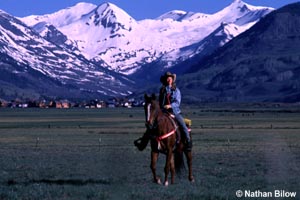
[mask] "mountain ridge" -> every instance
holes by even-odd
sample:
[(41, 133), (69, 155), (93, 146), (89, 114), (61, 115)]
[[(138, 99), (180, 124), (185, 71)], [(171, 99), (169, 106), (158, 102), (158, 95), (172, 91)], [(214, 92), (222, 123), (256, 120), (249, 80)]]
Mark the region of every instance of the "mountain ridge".
[[(0, 15), (0, 46), (2, 73), (12, 77), (12, 80), (8, 80), (3, 75), (1, 80), (3, 85), (7, 84), (10, 85), (14, 83), (16, 91), (21, 91), (20, 87), (25, 87), (26, 79), (29, 84), (27, 90), (33, 91), (37, 89), (36, 93), (46, 96), (55, 96), (55, 92), (61, 96), (71, 97), (72, 96), (80, 97), (80, 95), (91, 93), (86, 96), (104, 96), (110, 93), (122, 95), (127, 95), (131, 93), (130, 89), (133, 82), (127, 78), (120, 75), (101, 66), (89, 61), (79, 54), (77, 55), (65, 48), (47, 40), (32, 29), (16, 18), (3, 11)], [(49, 85), (38, 83), (42, 80), (49, 83)], [(17, 77), (23, 80), (21, 86), (18, 82)], [(50, 86), (52, 87), (61, 88), (56, 90), (51, 90)], [(7, 89), (1, 93), (12, 93)], [(20, 92), (16, 92), (16, 96)]]
[[(188, 102), (228, 102), (281, 101), (288, 102), (299, 101), (299, 92), (300, 84), (296, 77), (299, 72), (299, 55), (293, 50), (299, 47), (299, 34), (298, 3), (271, 12), (270, 8), (251, 6), (239, 0), (235, 0), (232, 4), (217, 13), (210, 15), (180, 11), (166, 13), (155, 19), (148, 19), (136, 21), (124, 11), (112, 4), (107, 3), (96, 6), (91, 4), (80, 3), (73, 7), (56, 12), (53, 16), (61, 16), (55, 21), (63, 27), (56, 26), (50, 23), (53, 19), (50, 14), (46, 16), (34, 16), (31, 20), (35, 23), (24, 23), (9, 14), (0, 13), (0, 47), (1, 82), (0, 95), (9, 94), (9, 99), (19, 95), (28, 97), (31, 93), (36, 97), (46, 96), (50, 97), (99, 98), (105, 97), (134, 95), (142, 89), (140, 85), (150, 90), (153, 84), (159, 83), (159, 78), (162, 73), (169, 70), (178, 74), (178, 85), (182, 91), (184, 100)], [(77, 28), (77, 40), (69, 35), (70, 27)], [(65, 19), (64, 14), (69, 12), (69, 24), (65, 24), (59, 20)], [(71, 14), (77, 9), (81, 10), (80, 16)], [(205, 22), (206, 27), (195, 26), (199, 23)], [(80, 36), (80, 31), (92, 31)], [(125, 16), (120, 21), (117, 16)], [(90, 51), (94, 56), (86, 56)], [(48, 21), (38, 20), (46, 17)], [(10, 87), (14, 88), (12, 92), (8, 91)], [(147, 44), (145, 47), (139, 44)]]
[[(241, 1), (234, 1), (229, 6), (214, 14), (210, 15), (202, 13), (196, 13), (181, 11), (181, 18), (175, 19), (169, 18), (170, 14), (166, 13), (156, 19), (148, 19), (137, 21), (120, 8), (113, 4), (105, 2), (96, 7), (92, 6), (92, 10), (85, 13), (87, 14), (80, 13), (81, 18), (76, 18), (77, 20), (65, 25), (65, 17), (61, 17), (63, 24), (56, 18), (57, 13), (47, 15), (47, 18), (34, 16), (30, 16), (20, 19), (31, 26), (42, 22), (51, 24), (68, 37), (72, 44), (87, 58), (96, 62), (102, 59), (108, 66), (108, 68), (122, 74), (129, 75), (133, 74), (143, 68), (144, 64), (148, 64), (160, 59), (168, 54), (166, 64), (161, 68), (168, 68), (172, 65), (177, 62), (175, 52), (186, 46), (198, 43), (218, 27), (222, 23), (238, 23), (241, 32), (245, 30), (245, 23), (249, 24), (260, 19), (264, 15), (273, 10), (272, 8), (252, 6)], [(84, 3), (75, 5), (76, 9), (71, 7), (68, 11), (79, 9), (79, 5), (87, 6)], [(180, 60), (193, 56), (194, 55), (188, 55)], [(73, 12), (67, 14), (73, 16)], [(56, 19), (54, 23), (51, 18)], [(247, 14), (252, 15), (247, 18)], [(151, 33), (151, 38), (148, 34)]]
[(183, 86), (186, 93), (191, 93), (197, 87), (199, 92), (195, 97), (201, 101), (237, 101), (239, 102), (244, 101), (248, 102), (255, 101), (296, 102), (300, 100), (300, 83), (297, 75), (300, 71), (299, 65), (299, 50), (300, 36), (298, 31), (300, 27), (300, 15), (295, 11), (300, 11), (300, 2), (282, 7), (263, 18), (250, 29), (239, 35), (212, 54), (202, 59), (190, 69), (189, 74), (184, 75), (180, 83)]

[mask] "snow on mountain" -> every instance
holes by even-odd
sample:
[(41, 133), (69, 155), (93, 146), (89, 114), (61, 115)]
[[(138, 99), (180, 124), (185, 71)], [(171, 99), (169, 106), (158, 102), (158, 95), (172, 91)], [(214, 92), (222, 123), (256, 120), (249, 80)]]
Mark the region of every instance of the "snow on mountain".
[(238, 25), (242, 25), (246, 23), (257, 21), (262, 17), (275, 9), (269, 7), (253, 6), (246, 3), (241, 0), (234, 0), (229, 6), (218, 12), (214, 14), (214, 17), (218, 19), (223, 22), (231, 23), (235, 23)]
[(170, 67), (174, 65), (174, 61), (178, 62), (186, 60), (198, 54), (207, 55), (211, 53), (212, 51), (221, 46), (222, 46), (240, 33), (247, 29), (248, 27), (249, 26), (241, 27), (240, 27), (232, 23), (222, 23), (218, 28), (206, 37), (199, 42), (191, 45), (186, 46), (182, 48), (176, 49), (166, 54), (162, 57), (162, 61), (167, 61)]
[(201, 101), (212, 102), (216, 101), (221, 102), (300, 102), (300, 81), (299, 77), (300, 71), (299, 65), (300, 59), (299, 55), (300, 47), (300, 36), (299, 32), (300, 26), (300, 2), (287, 5), (271, 13), (264, 17), (247, 31), (232, 40), (223, 47), (208, 56), (204, 59), (196, 60), (193, 66), (189, 69), (188, 74), (181, 76), (177, 83), (185, 94), (185, 100), (193, 99), (198, 103)]
[[(66, 48), (55, 44), (42, 37), (32, 29), (16, 18), (4, 12), (0, 12), (0, 54), (11, 58), (21, 66), (27, 66), (21, 69), (22, 73), (32, 69), (58, 82), (63, 85), (70, 85), (84, 91), (96, 92), (109, 95), (113, 91), (118, 94), (121, 91), (128, 94), (131, 93), (128, 86), (130, 81), (125, 78), (89, 61), (81, 55), (77, 55), (70, 51)], [(66, 36), (63, 35), (52, 26), (52, 35), (48, 37), (53, 39), (56, 34), (57, 41), (66, 40)]]
[(129, 38), (124, 36), (129, 33), (133, 29), (136, 24), (135, 20), (125, 13), (123, 10), (119, 9), (113, 4), (106, 3), (102, 4), (83, 16), (75, 22), (65, 26), (59, 27), (57, 28), (59, 29), (74, 41), (76, 42), (78, 49), (80, 49), (86, 57), (90, 59), (95, 57), (100, 54), (105, 54), (112, 49), (118, 48), (118, 46), (123, 46), (129, 43)]
[[(142, 66), (162, 59), (167, 64), (160, 67), (167, 68), (178, 62), (192, 57), (201, 51), (201, 47), (196, 47), (200, 42), (206, 38), (223, 24), (228, 24), (226, 29), (227, 39), (220, 43), (221, 46), (237, 35), (249, 28), (262, 17), (273, 10), (272, 8), (258, 7), (247, 4), (240, 0), (234, 0), (229, 6), (214, 14), (208, 14), (188, 12), (176, 10), (168, 12), (155, 19), (148, 19), (137, 21), (120, 8), (111, 3), (104, 3), (98, 6), (92, 4), (82, 3), (77, 4), (73, 7), (59, 11), (55, 13), (42, 16), (31, 16), (21, 19), (30, 26), (45, 36), (46, 28), (52, 25), (59, 31), (66, 36), (65, 45), (77, 50), (88, 59), (97, 62), (103, 61), (108, 64), (108, 68), (122, 74), (133, 74), (139, 70), (142, 70)], [(194, 50), (182, 51), (182, 50), (192, 46)]]
[[(165, 68), (171, 67), (177, 63), (183, 61), (192, 57), (198, 54), (207, 55), (214, 50), (228, 42), (233, 38), (250, 28), (252, 26), (264, 16), (273, 10), (273, 8), (259, 7), (249, 5), (240, 0), (234, 0), (229, 6), (218, 12), (214, 14), (196, 18), (195, 17), (196, 14), (184, 19), (194, 23), (201, 24), (205, 24), (205, 26), (210, 28), (201, 30), (203, 35), (201, 37), (193, 36), (198, 40), (194, 42), (183, 47), (180, 47), (169, 52), (165, 54), (161, 59), (165, 64), (166, 62)], [(201, 14), (197, 14), (198, 16)]]
[(211, 53), (216, 49), (222, 46), (238, 35), (251, 27), (255, 23), (248, 23), (242, 26), (239, 26), (233, 23), (226, 23), (224, 22), (206, 37), (201, 40), (200, 42), (189, 45), (182, 48), (176, 49), (172, 51), (167, 53), (163, 56), (162, 56), (161, 60), (168, 63), (165, 67), (168, 68), (168, 67), (172, 67), (173, 65), (191, 58), (196, 55), (199, 57), (202, 57)]
[(199, 19), (201, 18), (206, 19), (210, 17), (211, 15), (199, 13), (189, 12), (178, 10), (175, 10), (168, 12), (162, 15), (155, 19), (160, 20), (171, 19), (176, 21), (180, 21), (187, 20), (191, 21), (195, 19)]
[(174, 10), (169, 12), (168, 12), (162, 15), (155, 19), (158, 19), (156, 20), (172, 19), (178, 21), (179, 21), (187, 15), (187, 12), (186, 11), (178, 10)]
[(75, 6), (60, 10), (60, 11), (51, 14), (41, 15), (33, 15), (26, 17), (20, 19), (29, 26), (31, 26), (35, 25), (40, 22), (46, 22), (55, 26), (56, 27), (61, 27), (72, 23), (76, 21), (81, 18), (81, 16), (86, 14), (97, 7), (96, 5), (88, 3), (83, 3), (83, 2), (75, 5)]

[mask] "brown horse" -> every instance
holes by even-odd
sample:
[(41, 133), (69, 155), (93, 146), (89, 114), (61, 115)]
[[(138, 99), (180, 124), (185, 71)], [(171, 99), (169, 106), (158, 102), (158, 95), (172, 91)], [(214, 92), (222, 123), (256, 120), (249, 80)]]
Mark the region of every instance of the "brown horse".
[[(184, 140), (180, 140), (180, 143), (176, 145), (176, 150), (174, 151), (176, 142), (176, 136), (179, 129), (178, 129), (175, 121), (168, 116), (168, 114), (162, 112), (154, 94), (150, 98), (145, 93), (145, 107), (144, 105), (145, 113), (147, 130), (151, 135), (151, 168), (153, 176), (154, 182), (160, 184), (161, 182), (159, 178), (156, 174), (156, 165), (158, 157), (160, 152), (166, 154), (166, 161), (164, 170), (165, 176), (164, 185), (167, 186), (168, 184), (168, 175), (171, 170), (171, 183), (174, 184), (175, 168), (179, 170), (182, 167), (184, 167), (183, 162), (183, 150), (187, 158), (189, 173), (189, 180), (194, 181), (192, 173), (192, 155), (191, 151), (184, 150)], [(174, 162), (174, 156), (173, 151), (175, 152), (176, 162)]]

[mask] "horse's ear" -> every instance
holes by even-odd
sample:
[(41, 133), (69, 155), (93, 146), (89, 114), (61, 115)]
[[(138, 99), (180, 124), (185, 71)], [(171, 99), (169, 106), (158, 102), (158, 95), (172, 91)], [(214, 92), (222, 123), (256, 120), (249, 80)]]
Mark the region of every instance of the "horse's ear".
[(156, 100), (156, 95), (153, 93), (151, 97), (153, 99), (151, 100)]

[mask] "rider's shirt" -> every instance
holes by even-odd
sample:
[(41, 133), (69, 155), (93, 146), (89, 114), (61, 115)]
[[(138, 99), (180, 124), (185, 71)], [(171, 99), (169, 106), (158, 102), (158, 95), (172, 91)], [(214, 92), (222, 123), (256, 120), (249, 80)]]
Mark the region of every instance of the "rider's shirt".
[(177, 88), (173, 88), (169, 86), (165, 86), (167, 87), (162, 88), (160, 94), (160, 105), (162, 109), (165, 105), (171, 105), (172, 108), (171, 113), (173, 110), (174, 114), (178, 114), (181, 112), (179, 107), (181, 102), (181, 94), (179, 89)]

